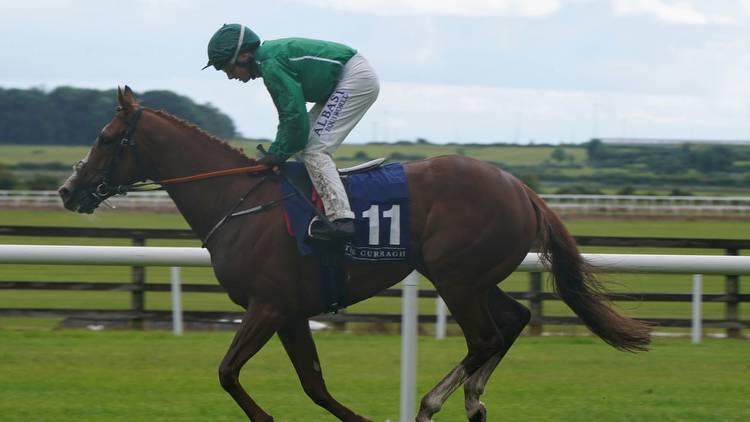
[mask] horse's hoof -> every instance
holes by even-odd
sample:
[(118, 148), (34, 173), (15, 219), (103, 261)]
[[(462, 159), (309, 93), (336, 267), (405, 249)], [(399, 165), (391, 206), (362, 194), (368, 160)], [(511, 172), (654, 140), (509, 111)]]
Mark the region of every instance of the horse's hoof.
[(484, 405), (480, 403), (480, 407), (475, 414), (469, 417), (469, 422), (486, 422), (486, 413), (487, 415), (486, 409)]

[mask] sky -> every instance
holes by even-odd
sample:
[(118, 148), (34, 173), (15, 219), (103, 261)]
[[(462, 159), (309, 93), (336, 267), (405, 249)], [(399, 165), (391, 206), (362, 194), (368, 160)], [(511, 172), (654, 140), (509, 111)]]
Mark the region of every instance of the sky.
[(272, 1), (186, 0), (0, 0), (0, 87), (15, 88), (70, 86), (108, 90), (127, 83), (136, 93), (154, 89), (169, 89), (201, 103), (210, 103), (231, 117), (244, 137), (274, 138), (278, 117), (262, 81), (230, 82), (222, 72), (200, 69), (206, 63), (206, 43), (223, 23), (244, 23), (264, 39), (303, 37), (337, 41), (354, 47), (374, 65), (381, 82), (380, 96), (346, 142), (392, 141), (422, 138), (438, 143), (581, 143), (595, 137), (731, 140), (750, 140), (750, 0), (276, 0)]

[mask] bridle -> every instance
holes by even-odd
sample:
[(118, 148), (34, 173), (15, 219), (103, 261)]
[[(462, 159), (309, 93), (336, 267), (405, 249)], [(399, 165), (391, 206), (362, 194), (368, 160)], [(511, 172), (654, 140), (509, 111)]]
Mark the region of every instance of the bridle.
[[(266, 173), (257, 183), (253, 184), (250, 188), (240, 199), (213, 227), (203, 241), (204, 248), (208, 241), (217, 230), (230, 219), (237, 216), (253, 214), (263, 211), (279, 203), (292, 195), (288, 195), (242, 211), (236, 211), (248, 196), (262, 185), (271, 171), (280, 175), (278, 166), (270, 167), (266, 165), (258, 165), (234, 168), (148, 182), (145, 169), (135, 139), (136, 133), (143, 109), (139, 108), (125, 121), (126, 129), (117, 145), (117, 149), (105, 167), (98, 172), (102, 173), (101, 181), (88, 197), (93, 203), (87, 204), (94, 208), (110, 197), (117, 195), (125, 195), (129, 192), (163, 190), (166, 186), (223, 176), (241, 174), (259, 174)], [(143, 178), (133, 183), (117, 185), (111, 182), (126, 149), (131, 149)], [(108, 138), (101, 132), (97, 138), (97, 142), (103, 146), (114, 144), (116, 139)]]
[[(125, 122), (126, 128), (119, 142), (115, 139), (106, 137), (103, 133), (98, 134), (97, 141), (102, 146), (117, 144), (117, 149), (105, 167), (100, 171), (102, 175), (101, 180), (97, 186), (90, 194), (96, 201), (96, 205), (113, 196), (120, 195), (125, 195), (129, 192), (137, 192), (163, 190), (166, 186), (223, 176), (239, 174), (257, 174), (273, 170), (265, 165), (258, 165), (234, 168), (148, 182), (144, 165), (135, 138), (139, 122), (144, 109), (139, 107)], [(134, 183), (116, 184), (112, 182), (113, 177), (126, 149), (131, 149), (140, 172), (144, 176)]]
[(116, 185), (112, 183), (112, 179), (117, 167), (123, 156), (124, 151), (129, 147), (132, 151), (141, 174), (144, 174), (144, 178), (137, 181), (141, 182), (144, 181), (146, 172), (135, 141), (135, 134), (140, 119), (143, 112), (143, 108), (139, 108), (125, 121), (126, 129), (118, 143), (115, 139), (106, 137), (102, 132), (97, 136), (97, 143), (102, 146), (107, 146), (117, 142), (117, 149), (104, 170), (100, 183), (91, 194), (100, 203), (113, 195), (124, 194), (129, 190), (123, 188), (135, 185)]

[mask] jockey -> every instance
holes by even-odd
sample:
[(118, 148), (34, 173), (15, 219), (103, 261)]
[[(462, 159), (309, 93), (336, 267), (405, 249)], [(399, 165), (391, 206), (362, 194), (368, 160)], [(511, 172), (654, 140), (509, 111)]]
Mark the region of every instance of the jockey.
[[(247, 27), (239, 24), (225, 24), (213, 35), (208, 44), (208, 63), (204, 68), (211, 66), (226, 73), (229, 79), (237, 79), (243, 82), (261, 77), (278, 111), (279, 121), (276, 136), (267, 153), (259, 162), (271, 166), (284, 162), (293, 155), (304, 164), (325, 208), (325, 213), (332, 224), (332, 228), (315, 218), (309, 230), (312, 237), (328, 239), (350, 238), (354, 233), (353, 214), (332, 156), (335, 151), (377, 98), (379, 90), (379, 81), (372, 67), (355, 49), (338, 43), (302, 38), (288, 38), (261, 42), (259, 37)], [(316, 103), (308, 112), (306, 102)]]

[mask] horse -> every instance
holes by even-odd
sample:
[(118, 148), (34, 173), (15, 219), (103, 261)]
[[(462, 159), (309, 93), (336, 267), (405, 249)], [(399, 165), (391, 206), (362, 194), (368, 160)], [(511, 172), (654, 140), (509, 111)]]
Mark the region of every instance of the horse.
[[(298, 253), (294, 239), (287, 234), (281, 206), (269, 206), (252, 216), (230, 219), (217, 226), (232, 208), (279, 202), (281, 176), (223, 141), (166, 112), (140, 106), (129, 86), (117, 90), (118, 107), (112, 120), (101, 130), (87, 156), (75, 165), (72, 174), (58, 190), (66, 210), (91, 214), (103, 199), (150, 179), (164, 187), (195, 234), (205, 241), (216, 278), (233, 302), (245, 309), (241, 323), (218, 369), (219, 382), (253, 422), (274, 420), (251, 397), (239, 382), (240, 369), (277, 333), (308, 397), (342, 421), (369, 421), (334, 399), (326, 387), (307, 319), (324, 311), (318, 260)], [(594, 271), (580, 255), (575, 242), (559, 218), (536, 193), (512, 175), (484, 162), (461, 156), (444, 156), (403, 163), (411, 197), (409, 261), (381, 263), (346, 262), (345, 267), (349, 304), (357, 303), (397, 283), (415, 269), (432, 283), (464, 333), (468, 354), (421, 399), (416, 422), (430, 421), (453, 391), (464, 385), (466, 414), (470, 421), (486, 421), (486, 408), (479, 400), (488, 379), (531, 318), (529, 310), (501, 290), (497, 285), (514, 271), (530, 250), (539, 253), (551, 274), (557, 294), (597, 336), (620, 351), (647, 351), (650, 340), (650, 325), (619, 314), (611, 306)]]

